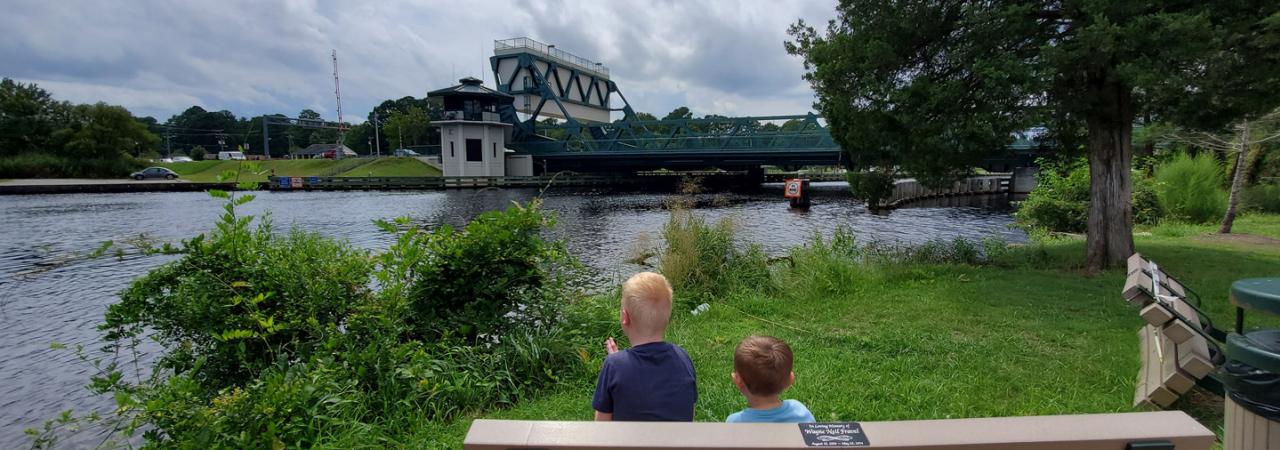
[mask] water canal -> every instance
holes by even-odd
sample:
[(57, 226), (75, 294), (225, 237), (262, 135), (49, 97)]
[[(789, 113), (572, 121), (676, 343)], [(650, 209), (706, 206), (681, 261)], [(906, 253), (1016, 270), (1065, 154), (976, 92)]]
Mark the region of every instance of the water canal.
[[(109, 399), (94, 397), (84, 388), (92, 369), (69, 352), (49, 349), (53, 341), (97, 349), (99, 323), (106, 307), (131, 280), (174, 257), (159, 255), (87, 259), (75, 257), (90, 253), (104, 241), (124, 242), (143, 236), (150, 240), (175, 242), (209, 230), (221, 212), (219, 204), (202, 193), (141, 193), (133, 194), (38, 195), (0, 197), (0, 333), (0, 421), (0, 448), (26, 447), (23, 428), (35, 426), (69, 407), (81, 411), (112, 406)], [(918, 204), (883, 215), (868, 214), (860, 201), (850, 198), (844, 183), (815, 183), (813, 208), (805, 212), (789, 211), (777, 185), (755, 193), (700, 194), (695, 199), (699, 213), (710, 219), (732, 217), (742, 239), (759, 244), (770, 254), (781, 254), (818, 233), (828, 234), (840, 225), (855, 231), (860, 239), (912, 244), (937, 239), (997, 237), (1013, 243), (1027, 240), (1025, 234), (1009, 226), (1013, 221), (1009, 202), (1001, 197), (976, 197)], [(391, 237), (378, 231), (371, 220), (406, 216), (429, 227), (444, 224), (461, 225), (479, 213), (533, 198), (538, 191), (489, 189), (437, 192), (325, 192), (263, 193), (244, 210), (257, 216), (268, 210), (279, 230), (292, 226), (346, 240), (359, 247), (379, 249), (389, 244)], [(668, 216), (667, 205), (679, 197), (673, 194), (587, 191), (547, 192), (545, 207), (557, 214), (558, 226), (551, 234), (566, 241), (571, 251), (606, 281), (620, 280), (641, 267), (626, 263), (638, 243), (658, 244), (660, 231)]]

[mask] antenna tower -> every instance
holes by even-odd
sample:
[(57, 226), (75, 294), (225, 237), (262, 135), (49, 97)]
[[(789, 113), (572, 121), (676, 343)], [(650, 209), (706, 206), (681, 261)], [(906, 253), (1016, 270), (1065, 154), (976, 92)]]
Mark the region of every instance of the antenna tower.
[(343, 142), (345, 135), (345, 128), (342, 126), (343, 122), (339, 81), (338, 68), (338, 62), (336, 53), (336, 49), (332, 49), (331, 53), (333, 65), (333, 73), (335, 88), (336, 109), (337, 117), (337, 121), (339, 125), (339, 143)]

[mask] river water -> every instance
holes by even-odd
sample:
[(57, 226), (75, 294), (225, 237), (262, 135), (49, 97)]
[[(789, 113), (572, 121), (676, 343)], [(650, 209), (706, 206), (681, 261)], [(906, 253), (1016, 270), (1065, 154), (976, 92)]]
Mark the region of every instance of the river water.
[[(0, 381), (0, 449), (28, 446), (23, 428), (37, 426), (66, 408), (82, 412), (111, 407), (110, 399), (93, 396), (84, 387), (94, 370), (69, 351), (50, 349), (53, 342), (99, 348), (99, 325), (106, 307), (117, 300), (116, 293), (147, 270), (174, 258), (165, 255), (83, 258), (105, 241), (126, 242), (136, 239), (175, 242), (208, 231), (221, 213), (220, 204), (202, 193), (139, 193), (131, 194), (42, 195), (0, 197)], [(937, 239), (996, 237), (1011, 242), (1026, 241), (1025, 233), (1009, 227), (1013, 219), (1008, 201), (1001, 197), (977, 197), (921, 203), (880, 216), (866, 211), (861, 202), (849, 197), (845, 183), (814, 183), (814, 204), (807, 212), (791, 211), (781, 197), (781, 186), (769, 186), (757, 192), (696, 195), (697, 211), (709, 219), (732, 218), (743, 240), (760, 244), (769, 254), (782, 254), (818, 233), (828, 234), (840, 225), (854, 231), (860, 241), (875, 240), (911, 244)], [(278, 230), (293, 226), (349, 241), (358, 247), (384, 249), (392, 239), (372, 225), (372, 220), (405, 216), (428, 227), (444, 224), (462, 225), (477, 214), (534, 198), (538, 191), (489, 189), (434, 192), (330, 192), (262, 193), (242, 210), (258, 216), (268, 210)], [(626, 263), (637, 245), (658, 245), (661, 228), (668, 218), (667, 206), (682, 196), (652, 193), (566, 190), (545, 193), (545, 209), (555, 212), (559, 223), (551, 236), (567, 241), (570, 251), (608, 282), (619, 281), (642, 267)]]

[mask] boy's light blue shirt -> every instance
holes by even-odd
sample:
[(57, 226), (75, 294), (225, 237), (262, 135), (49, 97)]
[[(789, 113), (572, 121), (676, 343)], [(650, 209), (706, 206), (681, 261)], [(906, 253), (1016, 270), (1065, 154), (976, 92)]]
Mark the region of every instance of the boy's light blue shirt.
[(731, 423), (786, 423), (815, 422), (813, 415), (800, 401), (787, 399), (781, 406), (766, 410), (759, 410), (748, 408), (736, 413), (731, 414), (725, 421)]

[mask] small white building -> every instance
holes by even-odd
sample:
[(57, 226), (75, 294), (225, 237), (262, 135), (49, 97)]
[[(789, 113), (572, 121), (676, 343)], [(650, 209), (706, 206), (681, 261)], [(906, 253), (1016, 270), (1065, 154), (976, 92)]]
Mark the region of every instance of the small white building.
[(532, 158), (528, 155), (515, 155), (504, 146), (513, 126), (502, 121), (498, 112), (499, 105), (508, 105), (514, 100), (513, 96), (484, 87), (481, 80), (469, 77), (460, 80), (460, 85), (429, 92), (427, 97), (441, 105), (437, 116), (433, 118), (432, 125), (440, 128), (441, 142), (440, 162), (444, 177), (477, 177), (532, 176)]

